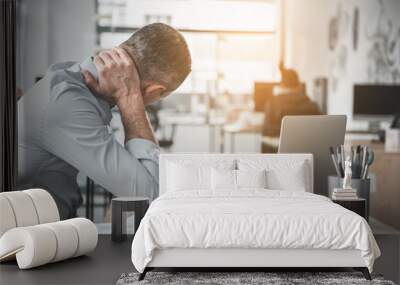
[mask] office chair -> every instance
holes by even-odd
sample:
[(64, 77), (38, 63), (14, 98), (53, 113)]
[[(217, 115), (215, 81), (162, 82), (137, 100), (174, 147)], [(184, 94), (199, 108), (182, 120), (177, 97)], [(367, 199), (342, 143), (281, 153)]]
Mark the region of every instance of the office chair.
[(161, 103), (157, 102), (146, 107), (146, 110), (151, 124), (155, 133), (160, 133), (161, 137), (157, 138), (160, 147), (166, 150), (169, 150), (172, 146), (174, 142), (175, 131), (176, 127), (174, 124), (170, 125), (166, 125), (160, 124), (159, 116), (159, 112), (161, 108)]
[[(292, 115), (320, 115), (321, 113), (317, 104), (313, 102), (305, 95), (281, 95), (279, 96), (274, 96), (266, 103), (265, 108), (265, 117), (262, 132), (263, 137), (275, 139), (279, 137), (281, 130), (281, 124), (282, 120), (285, 116)], [(276, 146), (272, 146), (265, 143), (262, 144), (262, 153), (273, 153), (277, 151)]]
[[(169, 150), (172, 146), (174, 142), (174, 137), (175, 135), (176, 125), (174, 124), (170, 125), (162, 125), (160, 126), (161, 138), (158, 139), (159, 146), (164, 149), (167, 150)], [(168, 129), (169, 127), (169, 131)]]

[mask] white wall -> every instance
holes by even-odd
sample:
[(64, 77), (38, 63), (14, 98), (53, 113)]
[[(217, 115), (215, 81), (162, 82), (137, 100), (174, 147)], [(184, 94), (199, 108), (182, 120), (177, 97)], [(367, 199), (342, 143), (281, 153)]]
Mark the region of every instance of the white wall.
[(48, 65), (48, 34), (49, 30), (48, 19), (48, 0), (37, 0), (33, 1), (27, 0), (20, 0), (18, 3), (18, 9), (17, 34), (18, 38), (17, 43), (18, 50), (17, 55), (17, 86), (18, 86), (25, 90), (34, 84), (36, 76), (44, 73)]
[(67, 60), (80, 61), (86, 57), (92, 55), (95, 48), (96, 35), (95, 24), (95, 0), (80, 0), (78, 4), (76, 0), (49, 0), (49, 25), (50, 25), (48, 42), (49, 46), (49, 63), (53, 63)]
[[(285, 0), (286, 24), (285, 34), (286, 48), (285, 60), (288, 66), (296, 69), (303, 80), (307, 82), (308, 91), (312, 91), (312, 81), (317, 77), (324, 76), (328, 78), (328, 114), (347, 114), (351, 120), (352, 110), (353, 83), (400, 83), (400, 76), (397, 75), (397, 79), (393, 79), (391, 75), (400, 74), (400, 1), (394, 0)], [(388, 53), (390, 58), (394, 60), (394, 66), (386, 70), (377, 71), (371, 53), (374, 43), (380, 50), (388, 50), (386, 44), (393, 41), (393, 50)], [(329, 23), (335, 19), (339, 22), (338, 39), (334, 49), (329, 50)], [(357, 6), (359, 10), (359, 33), (357, 50), (353, 46), (353, 30), (354, 10)], [(375, 33), (380, 28), (381, 34), (388, 35), (388, 40), (386, 43), (383, 37), (372, 38), (371, 35)], [(389, 28), (388, 20), (392, 22), (392, 28)]]
[(17, 73), (18, 80), (17, 84), (25, 91), (34, 84), (36, 77), (44, 74), (49, 65), (56, 62), (73, 60), (80, 61), (92, 54), (95, 48), (95, 0), (82, 0), (78, 1), (72, 0), (19, 0), (18, 4), (20, 15), (18, 22), (18, 69)]

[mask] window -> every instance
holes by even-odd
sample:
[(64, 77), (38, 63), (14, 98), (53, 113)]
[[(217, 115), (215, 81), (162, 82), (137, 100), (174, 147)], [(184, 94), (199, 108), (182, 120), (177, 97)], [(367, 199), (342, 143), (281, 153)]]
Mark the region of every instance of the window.
[(146, 24), (157, 22), (162, 22), (170, 24), (182, 32), (188, 43), (192, 56), (192, 72), (176, 92), (196, 94), (213, 93), (248, 94), (252, 92), (254, 81), (275, 81), (276, 68), (279, 54), (279, 40), (277, 30), (277, 4), (273, 1), (225, 1), (219, 0), (209, 1), (187, 0), (98, 0), (99, 48), (108, 48), (116, 45), (127, 38), (133, 31)]

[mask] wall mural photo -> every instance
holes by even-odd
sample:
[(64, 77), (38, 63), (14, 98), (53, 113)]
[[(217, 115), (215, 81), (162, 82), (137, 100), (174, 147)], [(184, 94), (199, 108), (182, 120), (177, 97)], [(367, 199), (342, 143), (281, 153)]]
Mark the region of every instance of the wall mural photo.
[[(331, 63), (330, 88), (333, 93), (341, 92), (339, 87), (347, 80), (345, 75), (352, 62), (354, 57), (364, 59), (366, 64), (362, 68), (362, 81), (372, 83), (400, 84), (400, 22), (396, 16), (391, 15), (391, 10), (396, 3), (389, 0), (380, 0), (378, 1), (370, 1), (368, 6), (359, 6), (347, 1), (336, 1), (336, 10), (328, 22), (328, 45), (331, 55)], [(371, 15), (371, 11), (377, 11)]]
[(395, 25), (392, 20), (387, 16), (387, 8), (384, 1), (380, 0), (379, 2), (379, 14), (377, 20), (373, 25), (366, 29), (366, 37), (368, 40), (370, 45), (367, 58), (368, 62), (368, 80), (375, 83), (400, 83), (400, 25)]
[(346, 35), (348, 34), (351, 18), (350, 14), (344, 9), (341, 2), (337, 2), (336, 13), (330, 20), (329, 23), (328, 44), (330, 51), (334, 54), (331, 66), (333, 72), (331, 80), (331, 87), (333, 92), (336, 92), (340, 83), (340, 75), (345, 74), (347, 66), (348, 56), (348, 51), (346, 39)]

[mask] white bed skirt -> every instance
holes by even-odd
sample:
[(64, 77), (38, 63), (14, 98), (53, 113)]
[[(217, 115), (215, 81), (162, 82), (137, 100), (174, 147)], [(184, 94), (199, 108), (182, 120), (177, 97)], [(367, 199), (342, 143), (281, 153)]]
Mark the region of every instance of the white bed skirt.
[(318, 249), (221, 249), (198, 249), (188, 248), (184, 249), (178, 248), (170, 248), (172, 249), (155, 250), (153, 259), (146, 267), (365, 267), (367, 266), (361, 255), (360, 250), (340, 250)]

